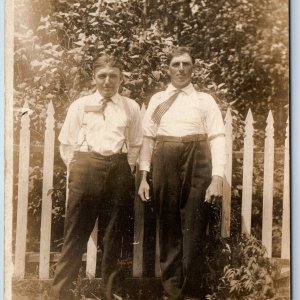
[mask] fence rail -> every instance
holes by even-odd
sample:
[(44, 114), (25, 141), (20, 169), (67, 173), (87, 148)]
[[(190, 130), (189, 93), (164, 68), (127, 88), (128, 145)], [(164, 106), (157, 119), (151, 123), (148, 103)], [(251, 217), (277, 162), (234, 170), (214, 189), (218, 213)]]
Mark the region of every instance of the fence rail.
[[(50, 253), (51, 229), (52, 201), (49, 191), (53, 185), (53, 171), (55, 147), (55, 122), (53, 105), (51, 101), (48, 105), (43, 147), (38, 146), (30, 147), (30, 118), (29, 114), (24, 114), (21, 119), (20, 139), (19, 146), (14, 147), (19, 153), (18, 194), (15, 253), (14, 258), (14, 278), (23, 279), (25, 275), (25, 259), (29, 262), (39, 262), (39, 279), (49, 279), (50, 262), (58, 259), (60, 253)], [(30, 151), (43, 151), (44, 158), (43, 163), (43, 183), (40, 237), (40, 253), (26, 253), (27, 219), (28, 203), (29, 165)], [(275, 148), (274, 143), (274, 122), (271, 110), (267, 119), (267, 125), (265, 131), (265, 145), (264, 152), (259, 154), (264, 156), (263, 170), (264, 168), (263, 200), (262, 243), (266, 246), (268, 256), (272, 256), (272, 239), (273, 197), (274, 167)], [(249, 234), (251, 230), (251, 216), (253, 177), (254, 149), (253, 126), (254, 120), (250, 109), (245, 120), (244, 150), (233, 154), (243, 159), (242, 198), (242, 232)], [(225, 119), (226, 143), (226, 152), (227, 160), (223, 182), (223, 192), (222, 215), (221, 233), (224, 238), (230, 235), (231, 212), (233, 145), (233, 132), (231, 112), (228, 108)], [(283, 197), (282, 232), (281, 258), (290, 259), (290, 211), (289, 170), (289, 125), (287, 120), (284, 159)], [(144, 205), (136, 195), (134, 205), (134, 229), (132, 273), (134, 277), (143, 277), (143, 257), (145, 216)], [(82, 259), (86, 261), (86, 276), (93, 279), (96, 273), (97, 239), (97, 223), (95, 227), (88, 242), (87, 252)], [(156, 231), (155, 275), (159, 277), (158, 250), (158, 236)], [(24, 103), (24, 109), (28, 108), (28, 104)], [(145, 110), (143, 106), (140, 113), (143, 114)]]

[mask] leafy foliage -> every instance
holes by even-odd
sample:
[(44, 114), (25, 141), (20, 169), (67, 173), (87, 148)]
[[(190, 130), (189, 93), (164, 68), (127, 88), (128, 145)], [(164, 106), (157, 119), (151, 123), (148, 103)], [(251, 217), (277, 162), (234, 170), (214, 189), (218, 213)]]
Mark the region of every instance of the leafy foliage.
[[(207, 272), (204, 277), (209, 292), (205, 298), (209, 300), (224, 300), (253, 299), (257, 300), (270, 299), (274, 296), (275, 292), (274, 280), (279, 276), (279, 268), (277, 264), (265, 256), (266, 251), (259, 240), (252, 236), (242, 236), (236, 235), (226, 239), (222, 238), (217, 227), (218, 222), (214, 223), (210, 239), (212, 240), (208, 244), (206, 261), (207, 263)], [(215, 209), (215, 220), (218, 220), (218, 209)]]
[[(256, 1), (239, 0), (214, 2), (206, 0), (163, 1), (152, 0), (145, 3), (137, 0), (109, 2), (101, 1), (51, 1), (47, 4), (32, 0), (17, 1), (17, 10), (21, 16), (22, 12), (31, 16), (27, 21), (17, 17), (15, 41), (15, 75), (16, 105), (21, 106), (24, 98), (28, 98), (31, 106), (35, 108), (36, 116), (43, 117), (43, 108), (51, 99), (54, 103), (57, 113), (56, 118), (60, 123), (64, 118), (66, 107), (81, 93), (89, 93), (93, 88), (91, 66), (93, 59), (102, 51), (115, 53), (123, 60), (125, 67), (125, 81), (122, 92), (141, 102), (147, 102), (150, 96), (168, 82), (166, 59), (166, 54), (170, 47), (177, 44), (192, 46), (199, 63), (193, 79), (200, 89), (206, 89), (214, 93), (228, 103), (232, 102), (243, 116), (250, 107), (264, 121), (268, 110), (273, 109), (284, 114), (282, 106), (287, 104), (288, 82), (288, 57), (287, 2), (271, 0)], [(38, 130), (41, 121), (35, 120), (33, 126)]]

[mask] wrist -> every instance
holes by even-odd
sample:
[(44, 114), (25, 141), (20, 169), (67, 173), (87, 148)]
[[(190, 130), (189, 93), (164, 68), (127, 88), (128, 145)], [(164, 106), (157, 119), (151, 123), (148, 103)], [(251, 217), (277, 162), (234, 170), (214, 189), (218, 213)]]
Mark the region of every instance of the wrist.
[(147, 176), (148, 172), (144, 170), (140, 171), (141, 173), (141, 181), (147, 181)]
[(213, 175), (212, 177), (212, 181), (223, 181), (223, 178), (221, 176), (217, 175)]

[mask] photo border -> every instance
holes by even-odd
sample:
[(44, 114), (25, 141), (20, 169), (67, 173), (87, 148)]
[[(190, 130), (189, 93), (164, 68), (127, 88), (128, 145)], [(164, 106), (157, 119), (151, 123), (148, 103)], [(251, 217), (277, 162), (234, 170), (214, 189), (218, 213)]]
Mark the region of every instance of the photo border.
[[(4, 63), (4, 0), (0, 0), (0, 19), (2, 20), (0, 23), (0, 64), (3, 68), (0, 68), (0, 92), (1, 90), (0, 97), (0, 139), (1, 147), (3, 147), (4, 139), (4, 99), (5, 101), (4, 94), (4, 67), (3, 69)], [(4, 300), (4, 276), (5, 272), (4, 267), (4, 211), (4, 151), (1, 151), (0, 158), (0, 167), (2, 171), (0, 173), (0, 178), (1, 186), (3, 182), (3, 187), (0, 191), (0, 226), (1, 230), (0, 239), (0, 270), (1, 268), (0, 277), (0, 298)]]
[(300, 237), (299, 233), (300, 223), (299, 212), (300, 214), (300, 203), (299, 199), (300, 189), (299, 183), (300, 173), (300, 142), (299, 137), (300, 119), (299, 121), (300, 103), (299, 101), (300, 97), (300, 62), (299, 58), (300, 52), (300, 45), (299, 40), (300, 30), (300, 2), (297, 0), (291, 0), (290, 3), (290, 86), (291, 104), (290, 108), (291, 124), (291, 221), (291, 282), (291, 299), (296, 300), (300, 298), (300, 287), (299, 283), (300, 271), (300, 260), (299, 256), (300, 248)]

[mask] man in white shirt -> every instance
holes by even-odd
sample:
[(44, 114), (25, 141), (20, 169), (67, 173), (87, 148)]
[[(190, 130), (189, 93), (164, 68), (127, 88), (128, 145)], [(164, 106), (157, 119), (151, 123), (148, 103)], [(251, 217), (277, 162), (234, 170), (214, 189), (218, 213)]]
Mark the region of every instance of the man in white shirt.
[(73, 281), (77, 278), (83, 255), (86, 249), (87, 242), (93, 229), (98, 215), (104, 229), (103, 250), (101, 269), (104, 285), (108, 283), (109, 278), (117, 269), (117, 263), (120, 253), (122, 238), (130, 213), (131, 202), (130, 191), (134, 186), (133, 172), (142, 142), (142, 132), (139, 106), (134, 100), (121, 96), (118, 92), (122, 79), (122, 67), (120, 63), (115, 57), (104, 54), (95, 60), (93, 74), (97, 89), (95, 93), (78, 99), (71, 104), (59, 136), (61, 155), (69, 170), (69, 195), (66, 213), (64, 233), (64, 243), (61, 255), (57, 265), (52, 287), (52, 296), (56, 299), (75, 299), (70, 290)]
[(172, 82), (165, 91), (155, 94), (150, 101), (143, 122), (143, 142), (140, 155), (140, 169), (142, 173), (142, 179), (138, 193), (143, 201), (149, 201), (149, 186), (147, 180), (151, 159), (153, 164), (153, 197), (159, 221), (159, 235), (161, 276), (163, 287), (168, 299), (176, 300), (183, 299), (203, 299), (204, 295), (201, 289), (201, 277), (203, 273), (204, 257), (203, 253), (210, 203), (221, 197), (222, 193), (222, 180), (225, 162), (225, 142), (224, 127), (221, 113), (214, 99), (208, 94), (196, 91), (191, 83), (194, 61), (189, 49), (185, 47), (178, 47), (171, 52), (168, 72)]

